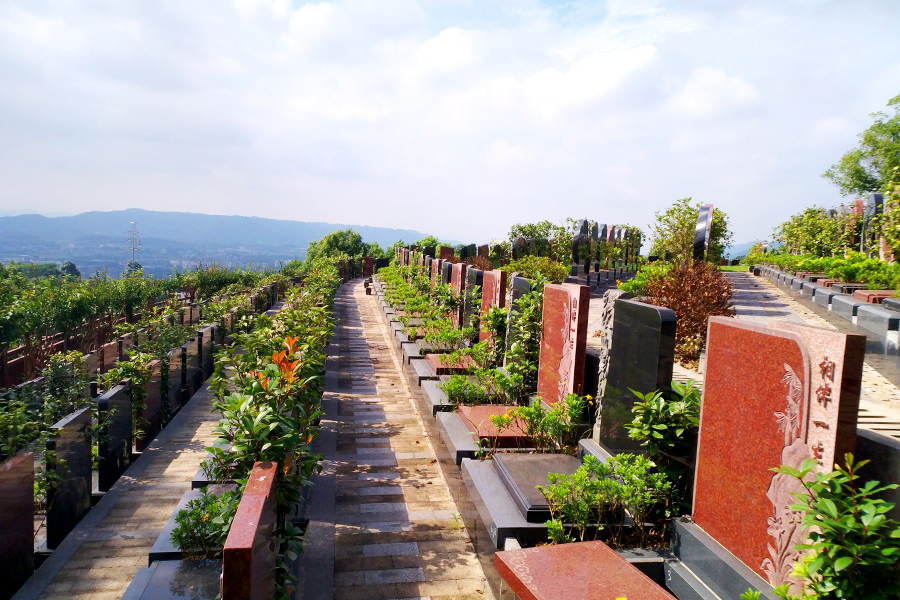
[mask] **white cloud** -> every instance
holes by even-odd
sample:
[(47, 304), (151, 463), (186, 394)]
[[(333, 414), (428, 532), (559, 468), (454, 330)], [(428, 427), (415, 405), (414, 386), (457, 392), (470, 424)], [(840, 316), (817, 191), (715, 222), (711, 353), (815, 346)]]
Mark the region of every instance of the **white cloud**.
[(729, 76), (724, 70), (704, 66), (694, 69), (687, 81), (678, 93), (671, 99), (671, 106), (676, 110), (697, 117), (707, 117), (721, 114), (731, 110), (747, 107), (756, 103), (759, 98), (759, 92), (754, 86), (738, 76)]
[[(756, 2), (750, 10), (724, 2), (654, 0), (546, 5), (537, 0), (507, 0), (498, 3), (401, 0), (305, 2), (298, 0), (216, 0), (104, 3), (4, 1), (0, 9), (0, 208), (71, 212), (133, 206), (417, 228), (458, 239), (477, 241), (502, 235), (511, 222), (572, 216), (643, 225), (672, 199), (690, 195), (728, 211), (738, 241), (767, 235), (773, 224), (809, 204), (839, 203), (841, 197), (818, 176), (846, 150), (890, 96), (900, 93), (900, 62), (892, 45), (900, 17), (890, 0), (876, 0), (862, 9), (846, 3)], [(422, 208), (424, 201), (447, 208), (440, 216)]]

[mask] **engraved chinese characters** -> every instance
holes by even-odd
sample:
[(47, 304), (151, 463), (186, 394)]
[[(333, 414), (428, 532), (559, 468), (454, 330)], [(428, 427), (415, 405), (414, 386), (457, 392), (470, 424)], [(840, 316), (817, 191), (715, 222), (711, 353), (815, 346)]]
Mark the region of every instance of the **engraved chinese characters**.
[(537, 393), (547, 405), (552, 405), (561, 400), (569, 393), (582, 393), (587, 333), (590, 287), (566, 283), (557, 285), (547, 283), (544, 288), (542, 337), (541, 342)]
[(797, 515), (789, 508), (796, 500), (791, 494), (802, 490), (795, 478), (770, 471), (784, 463), (798, 469), (805, 459), (818, 458), (821, 470), (831, 470), (834, 459), (853, 449), (865, 342), (865, 337), (782, 322), (765, 327), (714, 316), (709, 321), (706, 376), (703, 397), (695, 479), (693, 517), (696, 523), (738, 558), (772, 584), (791, 583), (790, 574), (799, 553), (791, 549), (805, 537)]

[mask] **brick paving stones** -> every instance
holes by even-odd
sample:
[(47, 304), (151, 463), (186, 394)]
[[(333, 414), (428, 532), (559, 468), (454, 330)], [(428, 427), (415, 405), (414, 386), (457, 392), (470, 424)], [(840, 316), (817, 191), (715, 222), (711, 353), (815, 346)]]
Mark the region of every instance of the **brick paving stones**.
[[(334, 492), (333, 513), (330, 524), (312, 518), (306, 552), (334, 552), (333, 574), (321, 572), (328, 568), (325, 560), (311, 557), (305, 569), (303, 598), (374, 599), (492, 597), (449, 488), (442, 475), (431, 444), (390, 344), (389, 333), (373, 296), (366, 296), (362, 284), (353, 283), (342, 286), (335, 304), (339, 322), (334, 343), (336, 353), (329, 365), (339, 369), (328, 400), (334, 400), (334, 414), (327, 414), (329, 432), (333, 431), (334, 450), (324, 449)], [(313, 493), (314, 498), (323, 491), (317, 483)], [(330, 589), (322, 589), (330, 581)]]

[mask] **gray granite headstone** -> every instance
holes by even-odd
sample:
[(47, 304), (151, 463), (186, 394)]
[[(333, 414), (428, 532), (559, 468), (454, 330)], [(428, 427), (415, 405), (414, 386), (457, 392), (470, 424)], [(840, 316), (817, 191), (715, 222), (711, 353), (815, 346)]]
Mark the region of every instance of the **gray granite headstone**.
[(670, 394), (674, 359), (676, 319), (672, 310), (627, 299), (619, 299), (614, 301), (613, 330), (606, 383), (599, 410), (599, 439), (594, 439), (612, 453), (627, 452), (641, 452), (641, 445), (629, 437), (624, 425), (634, 419), (631, 410), (637, 399), (631, 390), (645, 393), (661, 390), (666, 394)]
[(53, 469), (60, 478), (59, 484), (48, 491), (48, 505), (46, 521), (48, 549), (55, 549), (74, 528), (90, 508), (92, 487), (92, 464), (91, 407), (85, 407), (69, 415), (51, 427), (51, 436), (47, 443), (47, 450), (55, 452), (55, 460), (48, 462), (48, 469)]
[(443, 285), (449, 285), (451, 280), (452, 263), (448, 262), (443, 262), (441, 265), (441, 279), (440, 283)]

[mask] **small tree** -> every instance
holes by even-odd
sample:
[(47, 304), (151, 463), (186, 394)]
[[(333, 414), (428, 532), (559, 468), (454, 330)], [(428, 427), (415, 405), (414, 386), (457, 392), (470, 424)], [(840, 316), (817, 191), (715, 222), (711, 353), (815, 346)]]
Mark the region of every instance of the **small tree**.
[(366, 246), (360, 234), (351, 228), (340, 230), (326, 234), (321, 240), (309, 242), (306, 258), (307, 261), (314, 261), (320, 258), (335, 257), (343, 254), (352, 257), (356, 257), (365, 255)]
[(60, 268), (60, 272), (65, 276), (76, 278), (80, 278), (81, 274), (74, 263), (70, 261), (65, 261)]
[(782, 245), (784, 252), (794, 254), (812, 254), (816, 256), (831, 256), (838, 252), (842, 247), (843, 238), (840, 224), (836, 218), (829, 217), (824, 209), (814, 206), (794, 215), (787, 221), (779, 225), (773, 232), (774, 239)]

